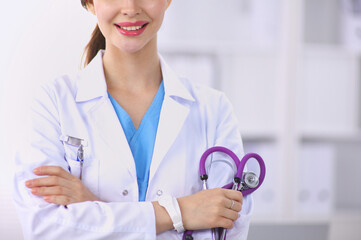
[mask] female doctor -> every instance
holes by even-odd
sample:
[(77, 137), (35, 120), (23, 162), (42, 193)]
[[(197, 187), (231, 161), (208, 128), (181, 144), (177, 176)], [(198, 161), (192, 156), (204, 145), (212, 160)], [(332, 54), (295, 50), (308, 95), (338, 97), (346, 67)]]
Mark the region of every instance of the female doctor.
[(214, 154), (206, 163), (210, 173), (209, 186), (214, 189), (201, 191), (202, 183), (199, 178), (198, 168), (200, 155), (211, 146), (223, 146), (231, 149), (240, 157), (243, 153), (242, 144), (235, 116), (228, 100), (222, 93), (178, 77), (160, 56), (157, 51), (157, 34), (171, 0), (81, 0), (82, 5), (97, 17), (98, 23), (86, 50), (86, 67), (77, 74), (63, 76), (42, 85), (36, 93), (30, 112), (28, 134), (24, 143), (16, 155), (17, 169), (14, 180), (14, 198), (23, 229), (25, 239), (182, 239), (182, 229), (195, 230), (194, 239), (211, 239), (210, 228), (223, 227), (228, 229), (228, 239), (247, 239), (252, 201), (249, 197), (242, 198), (241, 192), (216, 188), (231, 181), (233, 176), (230, 160), (222, 154)]

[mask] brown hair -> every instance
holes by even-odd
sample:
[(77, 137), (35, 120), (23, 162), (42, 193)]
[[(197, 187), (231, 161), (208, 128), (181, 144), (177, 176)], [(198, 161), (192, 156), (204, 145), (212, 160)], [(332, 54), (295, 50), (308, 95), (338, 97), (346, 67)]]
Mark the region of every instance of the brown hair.
[[(105, 49), (105, 39), (103, 35), (100, 30), (99, 26), (97, 24), (93, 32), (92, 33), (91, 38), (89, 42), (84, 49), (83, 58), (85, 54), (85, 57), (84, 66), (87, 66), (96, 55), (100, 49)], [(93, 3), (93, 1), (91, 0), (81, 0), (81, 3), (84, 8), (87, 9), (87, 1), (89, 1), (89, 3)]]

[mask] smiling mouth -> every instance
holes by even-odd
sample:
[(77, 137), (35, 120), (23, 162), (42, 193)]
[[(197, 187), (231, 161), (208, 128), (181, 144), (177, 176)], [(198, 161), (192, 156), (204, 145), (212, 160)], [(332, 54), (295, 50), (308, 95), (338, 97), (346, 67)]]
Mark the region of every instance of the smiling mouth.
[(116, 24), (115, 25), (119, 28), (126, 31), (137, 31), (145, 27), (148, 23), (138, 26), (120, 26)]

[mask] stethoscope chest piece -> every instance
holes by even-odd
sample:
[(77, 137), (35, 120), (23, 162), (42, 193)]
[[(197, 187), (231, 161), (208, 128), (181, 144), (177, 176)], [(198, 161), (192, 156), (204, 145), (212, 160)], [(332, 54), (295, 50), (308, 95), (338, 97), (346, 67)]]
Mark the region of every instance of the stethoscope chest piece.
[(244, 189), (251, 188), (251, 189), (255, 188), (259, 186), (259, 177), (253, 172), (246, 172), (243, 174), (242, 183), (242, 188), (238, 190), (242, 191)]

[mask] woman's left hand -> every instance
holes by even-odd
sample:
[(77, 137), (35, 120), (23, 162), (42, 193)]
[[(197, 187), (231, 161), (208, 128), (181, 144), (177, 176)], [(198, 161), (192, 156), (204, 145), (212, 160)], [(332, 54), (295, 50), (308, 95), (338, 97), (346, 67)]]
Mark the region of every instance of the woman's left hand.
[(47, 176), (41, 178), (33, 179), (26, 181), (25, 185), (31, 189), (32, 194), (43, 197), (46, 202), (53, 203), (61, 205), (68, 205), (74, 203), (89, 201), (100, 201), (88, 188), (84, 186), (80, 179), (72, 175), (68, 172), (62, 168), (58, 166), (43, 166), (33, 170), (34, 173), (39, 176)]

